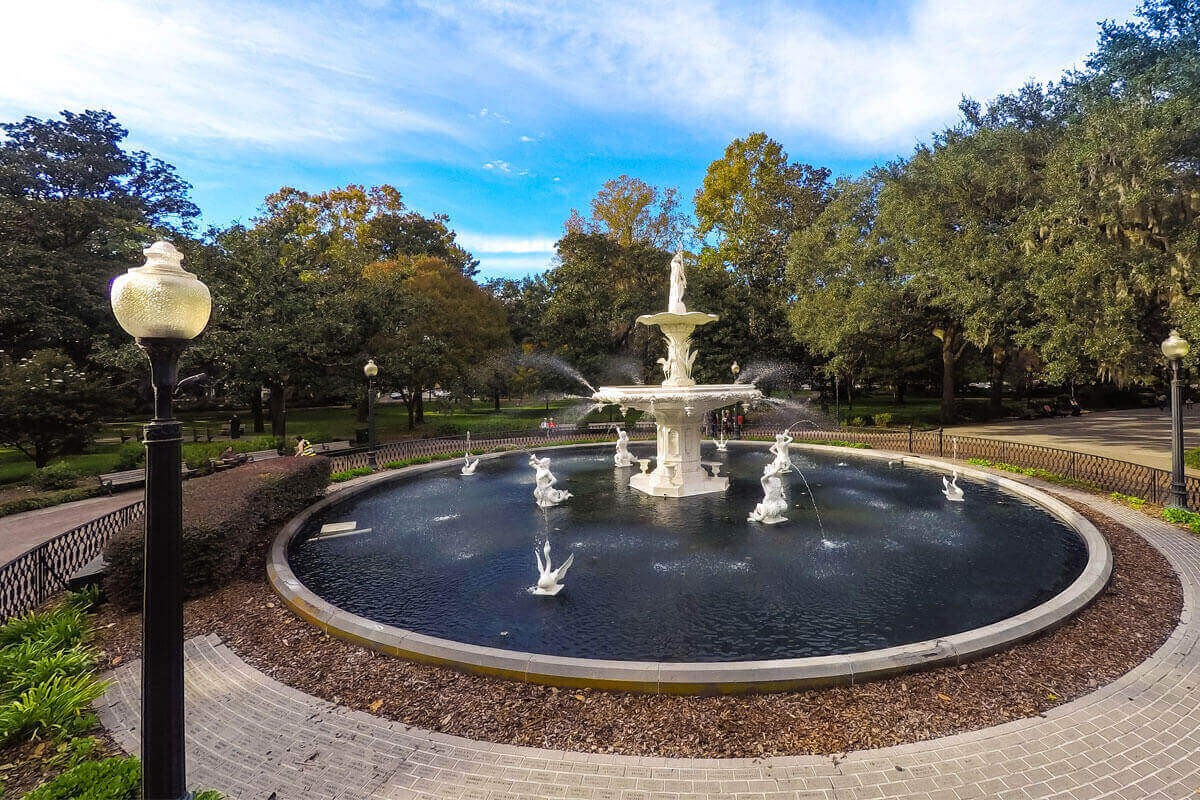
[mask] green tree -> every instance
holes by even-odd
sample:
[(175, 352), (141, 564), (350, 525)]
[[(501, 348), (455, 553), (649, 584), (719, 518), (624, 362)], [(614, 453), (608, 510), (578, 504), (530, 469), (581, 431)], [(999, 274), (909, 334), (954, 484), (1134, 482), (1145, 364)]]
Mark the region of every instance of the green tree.
[(0, 362), (0, 443), (15, 448), (32, 460), (39, 469), (58, 455), (82, 451), (98, 430), (101, 416), (109, 406), (110, 395), (105, 386), (81, 369), (64, 352), (46, 349), (37, 351), (14, 362), (5, 355)]
[(663, 249), (672, 250), (682, 245), (688, 233), (688, 222), (679, 208), (677, 188), (661, 189), (634, 177), (623, 175), (606, 182), (590, 202), (591, 216), (586, 221), (573, 208), (565, 225), (566, 233), (596, 233), (604, 235), (625, 248), (640, 243)]
[(735, 358), (744, 364), (757, 357), (799, 361), (805, 358), (791, 335), (787, 314), (787, 250), (792, 234), (812, 223), (825, 206), (830, 170), (790, 161), (780, 144), (761, 133), (755, 133), (732, 142), (725, 150), (723, 157), (711, 163), (695, 199), (697, 234), (704, 243), (696, 272), (701, 287), (690, 303), (695, 304), (706, 294), (707, 310), (722, 316), (722, 322), (705, 327), (696, 338), (704, 348), (717, 345), (724, 357)]
[(121, 146), (128, 133), (108, 111), (87, 111), (78, 114), (64, 111), (59, 119), (26, 118), (20, 122), (0, 124), (5, 139), (0, 144), (0, 268), (16, 278), (0, 285), (0, 343), (16, 359), (46, 347), (63, 350), (79, 363), (91, 358), (92, 347), (126, 342), (108, 308), (107, 289), (112, 276), (140, 262), (140, 250), (161, 232), (190, 230), (198, 209), (188, 200), (189, 185), (177, 176), (172, 166), (141, 151), (127, 151)]

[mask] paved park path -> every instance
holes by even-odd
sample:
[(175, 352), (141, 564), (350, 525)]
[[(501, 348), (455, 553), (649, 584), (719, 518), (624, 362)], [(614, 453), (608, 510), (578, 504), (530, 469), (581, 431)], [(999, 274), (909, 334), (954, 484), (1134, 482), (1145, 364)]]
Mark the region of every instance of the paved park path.
[(0, 517), (0, 564), (4, 564), (31, 548), (59, 534), (137, 501), (141, 498), (143, 489), (139, 488), (109, 496), (98, 497), (12, 515)]
[[(808, 756), (759, 759), (678, 759), (594, 755), (489, 744), (417, 729), (331, 704), (280, 684), (242, 661), (213, 635), (187, 643), (188, 763), (191, 786), (219, 789), (235, 800), (384, 800), (404, 798), (639, 800), (872, 800), (878, 798), (1025, 800), (1033, 798), (1153, 800), (1195, 798), (1200, 784), (1200, 623), (1195, 612), (1200, 580), (1200, 539), (1142, 514), (1081, 492), (1059, 491), (1131, 526), (1161, 550), (1180, 574), (1185, 598), (1180, 625), (1157, 653), (1118, 681), (1042, 716), (926, 742), (852, 753), (836, 763), (828, 757)], [(111, 689), (97, 704), (102, 720), (128, 752), (138, 751), (139, 663), (133, 662), (110, 673)]]
[[(1170, 447), (1171, 419), (1168, 413), (1152, 408), (1087, 413), (1080, 416), (1029, 420), (1011, 420), (946, 428), (948, 434), (995, 438), (1073, 450), (1169, 470), (1171, 466)], [(1200, 405), (1184, 416), (1185, 446), (1189, 448), (1200, 447)], [(1190, 473), (1200, 475), (1200, 470), (1189, 469)]]

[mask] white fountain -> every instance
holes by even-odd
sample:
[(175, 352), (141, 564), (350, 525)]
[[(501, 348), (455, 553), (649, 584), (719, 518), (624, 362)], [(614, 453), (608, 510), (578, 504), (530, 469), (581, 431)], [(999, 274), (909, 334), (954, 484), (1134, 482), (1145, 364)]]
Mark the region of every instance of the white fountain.
[(617, 467), (629, 467), (634, 464), (634, 460), (628, 449), (629, 445), (629, 437), (627, 431), (620, 427), (617, 431), (617, 439), (614, 456), (614, 462)]
[(781, 477), (783, 470), (781, 462), (777, 459), (766, 465), (760, 481), (764, 491), (764, 498), (748, 516), (748, 521), (772, 525), (787, 521), (783, 514), (787, 509), (788, 503), (784, 495), (784, 489)]
[(556, 569), (552, 567), (550, 555), (550, 541), (546, 540), (543, 551), (545, 557), (543, 562), (542, 554), (534, 550), (539, 576), (536, 585), (530, 589), (531, 594), (546, 596), (553, 596), (558, 594), (563, 587), (561, 581), (573, 563), (574, 552)]
[(530, 455), (529, 464), (535, 469), (535, 478), (536, 484), (533, 494), (538, 506), (542, 508), (549, 508), (559, 504), (572, 496), (570, 491), (552, 488), (557, 479), (549, 470), (550, 457), (538, 458), (535, 453)]
[(651, 495), (677, 497), (722, 491), (727, 488), (728, 478), (710, 474), (702, 468), (700, 458), (701, 426), (707, 412), (739, 402), (754, 403), (763, 396), (753, 384), (696, 385), (690, 373), (697, 354), (691, 348), (691, 335), (695, 328), (718, 320), (717, 315), (686, 311), (683, 299), (686, 282), (681, 249), (671, 262), (669, 301), (667, 312), (637, 317), (637, 323), (660, 326), (667, 340), (667, 358), (659, 360), (666, 377), (661, 385), (602, 387), (592, 396), (596, 402), (643, 410), (654, 416), (657, 429), (657, 462), (654, 470), (635, 473), (630, 479), (630, 487)]

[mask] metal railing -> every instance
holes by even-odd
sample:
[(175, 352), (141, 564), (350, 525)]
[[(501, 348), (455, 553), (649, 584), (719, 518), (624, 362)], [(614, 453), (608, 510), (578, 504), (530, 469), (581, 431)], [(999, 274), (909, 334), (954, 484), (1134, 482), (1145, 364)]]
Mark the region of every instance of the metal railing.
[(41, 604), (52, 595), (66, 587), (68, 581), (73, 574), (97, 556), (114, 533), (143, 516), (145, 504), (140, 500), (75, 527), (38, 545), (0, 567), (0, 621), (25, 613)]
[[(1092, 485), (1105, 492), (1120, 492), (1160, 504), (1168, 501), (1171, 473), (1167, 470), (1070, 450), (996, 439), (955, 435), (942, 430), (919, 430), (899, 428), (833, 428), (792, 430), (797, 440), (817, 442), (842, 441), (868, 444), (871, 448), (965, 460), (975, 458), (1021, 467), (1040, 469)], [(0, 621), (33, 609), (65, 586), (71, 575), (98, 555), (113, 533), (144, 515), (144, 504), (140, 500), (52, 538), (0, 567)], [(537, 448), (570, 441), (601, 442), (614, 439), (611, 430), (561, 428), (550, 431), (509, 431), (473, 437), (452, 436), (391, 442), (378, 447), (378, 464), (474, 449), (484, 450)], [(369, 448), (360, 448), (330, 457), (334, 472), (367, 466)], [(1200, 506), (1200, 477), (1186, 477), (1189, 508)], [(783, 428), (755, 427), (742, 430), (743, 438), (772, 437)], [(632, 440), (653, 438), (653, 430), (642, 428), (631, 432)]]

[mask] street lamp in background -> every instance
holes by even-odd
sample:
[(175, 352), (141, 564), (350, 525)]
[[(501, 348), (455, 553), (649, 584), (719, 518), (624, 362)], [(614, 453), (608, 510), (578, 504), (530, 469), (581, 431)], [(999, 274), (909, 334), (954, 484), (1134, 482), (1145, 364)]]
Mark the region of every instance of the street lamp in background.
[(1181, 363), (1190, 350), (1190, 343), (1178, 335), (1178, 331), (1173, 329), (1161, 345), (1162, 351), (1169, 361), (1171, 368), (1172, 455), (1172, 477), (1168, 507), (1187, 509), (1187, 493), (1184, 466), (1184, 447), (1182, 414), (1183, 408), (1183, 389), (1180, 379)]
[(372, 358), (364, 365), (363, 372), (367, 379), (368, 405), (369, 440), (368, 466), (372, 469), (377, 468), (375, 414), (374, 410), (375, 400), (374, 380), (380, 370)]
[(183, 667), (181, 423), (172, 417), (172, 395), (178, 382), (178, 362), (183, 349), (207, 326), (212, 306), (208, 287), (181, 267), (182, 255), (170, 242), (158, 241), (144, 250), (145, 264), (117, 277), (110, 287), (110, 301), (118, 322), (149, 358), (154, 396), (154, 418), (143, 428), (146, 453), (142, 679), (142, 797), (155, 800), (187, 798), (185, 765)]
[(731, 366), (731, 372), (735, 381), (735, 383), (741, 370), (741, 368), (735, 360)]

